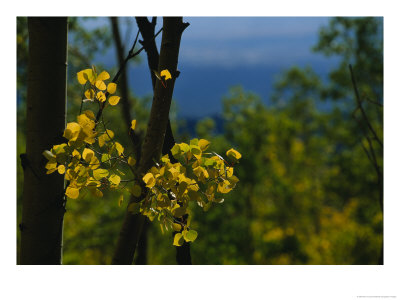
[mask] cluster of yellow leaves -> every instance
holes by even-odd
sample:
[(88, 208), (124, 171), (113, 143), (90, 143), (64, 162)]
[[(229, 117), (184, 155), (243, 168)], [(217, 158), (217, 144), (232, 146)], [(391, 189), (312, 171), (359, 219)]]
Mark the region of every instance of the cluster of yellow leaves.
[[(98, 75), (94, 66), (90, 69), (86, 69), (81, 71), (77, 73), (77, 78), (80, 84), (84, 85), (89, 83), (89, 86), (84, 93), (86, 99), (83, 101), (92, 101), (92, 102), (96, 100), (100, 102), (106, 102), (106, 90), (109, 95), (116, 93), (117, 84), (111, 82), (106, 85), (104, 81), (110, 79), (109, 72), (103, 71)], [(119, 103), (120, 97), (115, 95), (109, 97), (108, 102), (111, 105), (115, 105)]]
[[(86, 110), (77, 117), (77, 122), (72, 122), (68, 123), (64, 131), (63, 136), (69, 142), (58, 145), (54, 145), (51, 150), (44, 151), (43, 154), (48, 160), (46, 167), (48, 175), (56, 171), (60, 174), (65, 174), (65, 178), (68, 182), (65, 195), (72, 199), (77, 199), (81, 194), (83, 190), (87, 190), (97, 197), (103, 197), (103, 189), (116, 189), (120, 186), (121, 179), (120, 175), (125, 175), (115, 166), (119, 163), (125, 163), (133, 166), (136, 162), (134, 158), (124, 155), (124, 148), (120, 143), (113, 141), (114, 131), (105, 128), (103, 132), (96, 130), (96, 121), (95, 114), (90, 110)], [(105, 70), (98, 75), (94, 67), (91, 69), (86, 69), (77, 73), (77, 78), (80, 84), (84, 84), (89, 83), (89, 89), (85, 91), (85, 96), (93, 101), (95, 99), (103, 103), (106, 99), (105, 89), (110, 94), (114, 94), (116, 90), (117, 85), (111, 82), (107, 85), (103, 82), (111, 77)], [(108, 101), (112, 105), (118, 104), (119, 96), (111, 96)], [(99, 158), (95, 155), (99, 153)]]
[[(173, 244), (179, 246), (185, 242), (193, 242), (197, 237), (197, 232), (190, 228), (190, 218), (184, 222), (180, 221), (184, 215), (189, 215), (189, 202), (195, 202), (206, 211), (214, 203), (220, 203), (224, 202), (223, 195), (231, 191), (239, 180), (233, 173), (233, 165), (239, 161), (241, 154), (232, 148), (226, 152), (226, 159), (214, 152), (206, 152), (211, 142), (203, 139), (192, 139), (189, 144), (183, 143), (177, 144), (171, 149), (171, 153), (178, 162), (172, 163), (168, 155), (163, 156), (160, 161), (141, 178), (143, 182), (138, 182), (139, 178), (124, 180), (120, 178), (126, 174), (118, 169), (118, 164), (124, 164), (132, 169), (136, 162), (135, 158), (124, 153), (124, 147), (114, 140), (114, 131), (104, 128), (103, 132), (98, 130), (95, 115), (90, 109), (77, 116), (77, 121), (68, 123), (62, 136), (68, 141), (59, 145), (55, 145), (49, 150), (42, 152), (48, 161), (45, 167), (48, 174), (54, 173), (65, 174), (65, 178), (68, 182), (65, 195), (73, 200), (81, 196), (83, 191), (88, 191), (95, 196), (102, 197), (104, 189), (117, 190), (121, 193), (118, 199), (119, 206), (123, 201), (123, 192), (128, 192), (136, 197), (145, 196), (143, 200), (137, 203), (131, 203), (127, 209), (132, 213), (140, 213), (152, 220), (157, 216), (161, 226), (162, 231), (172, 229), (176, 232)], [(105, 71), (98, 74), (94, 67), (77, 72), (77, 78), (80, 84), (88, 86), (84, 93), (87, 101), (105, 103), (107, 96), (115, 93), (117, 85), (111, 82), (106, 85), (104, 81), (109, 79), (110, 75)], [(168, 70), (162, 70), (160, 74), (155, 72), (158, 78), (163, 84), (172, 77)], [(116, 95), (108, 97), (109, 105), (116, 105), (121, 99)], [(130, 129), (135, 130), (136, 126), (136, 120), (132, 120)], [(144, 185), (150, 191), (146, 194), (142, 193)], [(121, 187), (123, 181), (127, 183)]]
[[(188, 224), (180, 224), (178, 219), (189, 213), (189, 203), (192, 201), (196, 203), (206, 211), (213, 203), (223, 203), (223, 194), (229, 193), (235, 186), (239, 180), (233, 173), (233, 164), (229, 163), (219, 155), (213, 152), (209, 153), (205, 152), (210, 145), (209, 141), (202, 139), (192, 139), (189, 144), (183, 143), (175, 144), (171, 151), (172, 155), (179, 161), (175, 163), (171, 163), (168, 155), (163, 156), (158, 164), (150, 169), (142, 178), (146, 186), (150, 191), (145, 200), (139, 203), (132, 204), (131, 211), (135, 213), (141, 213), (152, 220), (157, 216), (163, 227), (167, 230), (172, 228), (176, 231), (182, 231), (174, 235), (174, 245), (179, 246), (185, 241), (194, 241), (197, 236), (197, 232), (188, 228)], [(241, 158), (240, 153), (233, 149), (229, 149), (226, 154), (228, 159), (235, 163)]]

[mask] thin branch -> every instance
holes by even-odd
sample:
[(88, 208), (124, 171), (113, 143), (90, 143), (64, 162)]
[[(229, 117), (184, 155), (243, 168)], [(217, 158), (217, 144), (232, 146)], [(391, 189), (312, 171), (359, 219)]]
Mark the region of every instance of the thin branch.
[(379, 139), (368, 118), (363, 108), (361, 99), (359, 93), (357, 85), (353, 71), (351, 64), (349, 64), (350, 74), (351, 72), (351, 78), (355, 94), (358, 105), (362, 114), (363, 118), (367, 125), (369, 129), (372, 133), (373, 134), (375, 139), (383, 149), (383, 144), (381, 140)]

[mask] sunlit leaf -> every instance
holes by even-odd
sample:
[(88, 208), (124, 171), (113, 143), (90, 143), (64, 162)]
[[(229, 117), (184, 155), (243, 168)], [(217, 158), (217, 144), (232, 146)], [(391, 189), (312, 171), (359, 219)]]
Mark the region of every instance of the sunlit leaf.
[(110, 94), (114, 94), (116, 92), (117, 84), (116, 84), (112, 82), (108, 84), (107, 87), (107, 92)]
[(115, 174), (114, 174), (109, 177), (109, 181), (118, 186), (121, 180), (120, 176), (119, 176)]
[(103, 80), (101, 81), (107, 80), (111, 77), (110, 76), (108, 72), (104, 71), (103, 71), (97, 76), (97, 80)]
[(134, 166), (136, 164), (136, 160), (132, 157), (130, 156), (128, 159), (128, 163), (130, 166)]
[(176, 246), (182, 246), (184, 242), (184, 241), (183, 237), (181, 233), (176, 233), (174, 237), (173, 245)]
[(167, 80), (172, 78), (172, 77), (170, 73), (167, 69), (165, 69), (161, 71), (160, 74), (161, 77), (164, 77), (164, 80)]
[(86, 69), (77, 73), (77, 78), (80, 84), (85, 84), (88, 80), (91, 81), (94, 79), (94, 74), (92, 69)]
[(108, 176), (109, 174), (108, 170), (104, 169), (97, 169), (93, 171), (93, 176), (96, 180), (100, 180), (100, 179)]
[(136, 120), (132, 120), (131, 123), (131, 129), (134, 130), (135, 130), (136, 126)]
[(204, 139), (200, 139), (198, 143), (198, 145), (202, 151), (204, 151), (209, 147), (210, 143), (210, 142)]
[(65, 172), (65, 166), (63, 165), (59, 165), (58, 168), (58, 173), (60, 174), (64, 174)]
[(103, 102), (107, 99), (106, 98), (105, 94), (101, 91), (99, 91), (96, 96), (98, 100), (98, 101)]
[(65, 194), (68, 197), (72, 199), (77, 199), (79, 196), (79, 189), (72, 187), (67, 187)]
[(117, 105), (120, 99), (120, 97), (118, 96), (111, 96), (109, 99), (110, 106), (111, 105)]
[(150, 188), (154, 187), (156, 181), (154, 175), (152, 173), (148, 173), (143, 177), (143, 181), (146, 183), (146, 187)]

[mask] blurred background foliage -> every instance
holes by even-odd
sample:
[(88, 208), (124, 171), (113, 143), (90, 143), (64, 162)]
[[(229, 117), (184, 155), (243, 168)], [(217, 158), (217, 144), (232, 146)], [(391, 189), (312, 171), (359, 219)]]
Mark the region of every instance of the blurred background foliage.
[[(232, 146), (244, 155), (235, 171), (240, 180), (236, 190), (228, 195), (223, 204), (215, 205), (205, 214), (200, 207), (193, 207), (192, 223), (200, 235), (191, 246), (193, 264), (378, 264), (382, 261), (383, 233), (383, 216), (379, 201), (382, 196), (383, 150), (377, 140), (383, 141), (383, 26), (381, 18), (332, 18), (329, 25), (320, 29), (319, 41), (312, 50), (328, 55), (339, 55), (342, 61), (330, 73), (328, 79), (321, 79), (311, 67), (292, 67), (278, 76), (269, 102), (238, 86), (232, 88), (223, 100), (222, 118), (205, 118), (192, 125), (191, 131), (179, 130), (184, 120), (177, 121), (175, 111), (170, 115), (176, 142), (186, 142), (193, 137), (204, 138), (211, 141), (212, 150), (222, 154)], [(109, 264), (122, 222), (126, 204), (119, 206), (116, 194), (106, 193), (102, 199), (84, 198), (68, 202), (64, 225), (63, 264)], [(74, 120), (80, 108), (81, 89), (75, 78), (76, 72), (91, 65), (95, 54), (106, 51), (113, 43), (110, 25), (89, 28), (83, 24), (91, 20), (87, 18), (70, 18), (68, 64), (68, 121)], [(17, 18), (17, 216), (20, 223), (23, 174), (18, 155), (25, 151), (26, 77), (28, 56), (27, 47), (28, 39), (26, 18)], [(147, 248), (143, 254), (146, 264), (175, 264), (175, 250), (172, 244), (172, 233), (161, 234), (157, 221), (149, 224), (147, 232)], [(145, 131), (152, 96), (138, 98), (131, 89), (132, 116), (138, 120), (139, 130)], [(119, 105), (106, 111), (104, 117), (110, 124), (123, 145), (130, 146)], [(348, 64), (353, 67), (364, 110), (368, 120), (363, 119), (355, 97)], [(372, 139), (368, 125), (373, 126), (378, 138)], [(135, 23), (133, 18), (127, 25), (131, 31)], [(128, 67), (135, 67), (135, 60)], [(372, 151), (376, 159), (371, 158)]]

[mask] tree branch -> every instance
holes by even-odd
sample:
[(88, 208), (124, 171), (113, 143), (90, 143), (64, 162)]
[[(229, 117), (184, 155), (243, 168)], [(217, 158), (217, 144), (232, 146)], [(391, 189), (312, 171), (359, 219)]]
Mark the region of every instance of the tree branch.
[[(164, 141), (165, 134), (168, 122), (169, 111), (175, 82), (176, 77), (173, 77), (168, 83), (166, 88), (162, 85), (161, 81), (156, 81), (152, 106), (146, 134), (142, 147), (141, 156), (138, 166), (138, 173), (143, 174), (149, 170), (154, 163), (154, 161), (159, 159)], [(166, 69), (170, 70), (171, 74), (175, 74), (177, 68), (181, 36), (184, 28), (186, 28), (183, 23), (181, 17), (164, 17), (163, 21), (164, 29), (162, 39), (159, 61), (159, 71)], [(112, 262), (114, 264), (132, 264), (135, 251), (145, 217), (140, 214), (131, 214), (128, 210), (125, 216), (123, 225), (118, 240), (117, 245)], [(139, 197), (130, 202), (140, 202), (143, 198)]]

